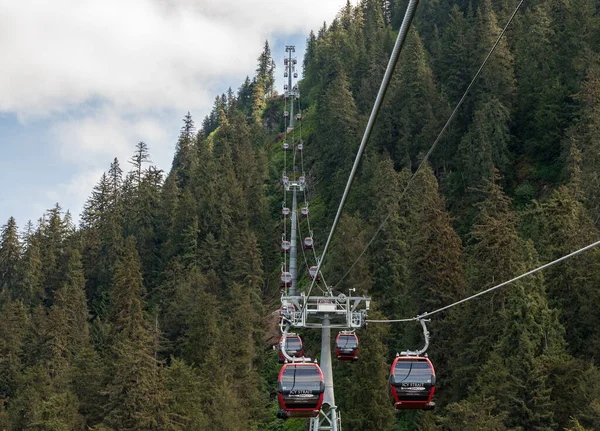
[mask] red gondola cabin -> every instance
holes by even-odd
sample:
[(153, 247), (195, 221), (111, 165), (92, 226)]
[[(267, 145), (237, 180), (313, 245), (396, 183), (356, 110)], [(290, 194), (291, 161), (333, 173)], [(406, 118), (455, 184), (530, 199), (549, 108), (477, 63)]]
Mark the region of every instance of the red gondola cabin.
[[(303, 356), (303, 346), (302, 341), (299, 335), (295, 334), (288, 334), (286, 338), (285, 345), (285, 350), (287, 355), (293, 357), (299, 358)], [(279, 359), (280, 363), (284, 363), (286, 359), (283, 354), (281, 350), (281, 345), (283, 337), (281, 337), (279, 341), (280, 350), (279, 351)]]
[(321, 279), (320, 274), (321, 273), (317, 273), (317, 266), (310, 266), (308, 270), (309, 274), (309, 278), (312, 280), (316, 279), (318, 281)]
[(291, 212), (289, 208), (287, 207), (283, 207), (282, 210), (282, 216), (283, 218), (287, 218), (289, 217)]
[(287, 287), (291, 286), (292, 282), (292, 274), (289, 272), (282, 272), (280, 276), (280, 286), (283, 287)]
[(302, 207), (300, 213), (302, 218), (308, 218), (309, 214), (309, 210), (308, 207)]
[(279, 312), (281, 316), (283, 316), (290, 317), (295, 311), (295, 306), (292, 304), (287, 303), (281, 306), (280, 307)]
[(306, 237), (305, 239), (304, 237), (303, 245), (304, 249), (313, 249), (314, 247), (314, 241), (312, 237)]
[(322, 405), (325, 386), (322, 372), (319, 366), (314, 363), (289, 363), (283, 365), (278, 377), (278, 385), (277, 390), (278, 398), (281, 409), (276, 415), (281, 418), (306, 417), (317, 417)]
[(337, 335), (336, 342), (336, 356), (338, 360), (354, 361), (358, 359), (358, 349), (359, 351), (358, 337), (353, 333), (341, 332)]
[(434, 368), (431, 362), (427, 357), (411, 356), (397, 356), (393, 363), (390, 374), (389, 381), (391, 395), (395, 408), (399, 410), (411, 409), (430, 410), (434, 409), (435, 405), (432, 401), (435, 389), (436, 378)]
[(282, 241), (281, 246), (281, 251), (284, 253), (289, 253), (291, 249), (291, 243), (288, 241)]

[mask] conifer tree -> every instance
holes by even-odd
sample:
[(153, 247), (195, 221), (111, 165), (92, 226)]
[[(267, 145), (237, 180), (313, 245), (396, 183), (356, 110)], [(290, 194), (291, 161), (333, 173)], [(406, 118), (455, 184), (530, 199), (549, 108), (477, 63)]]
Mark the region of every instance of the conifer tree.
[[(464, 334), (466, 344), (460, 359), (462, 363), (457, 370), (458, 379), (464, 383), (473, 382), (472, 364), (486, 363), (477, 373), (476, 383), (472, 388), (472, 393), (499, 401), (494, 413), (509, 412), (504, 424), (508, 427), (521, 425), (528, 429), (552, 429), (555, 425), (553, 418), (553, 408), (547, 376), (543, 370), (549, 358), (564, 356), (563, 330), (557, 319), (557, 313), (549, 309), (545, 293), (543, 277), (536, 274), (498, 292), (486, 303), (471, 303), (461, 318), (471, 326)], [(531, 243), (523, 241), (517, 234), (515, 216), (510, 207), (510, 201), (504, 194), (498, 184), (499, 178), (496, 174), (492, 181), (488, 182), (484, 191), (485, 199), (479, 206), (479, 213), (472, 235), (475, 242), (472, 247), (470, 259), (470, 292), (478, 291), (500, 281), (508, 279), (538, 265), (537, 255)]]
[(9, 289), (15, 289), (18, 275), (18, 269), (21, 258), (21, 247), (16, 222), (14, 218), (10, 217), (8, 221), (2, 228), (0, 235), (0, 290)]
[(109, 397), (105, 421), (106, 425), (123, 430), (176, 430), (181, 428), (175, 425), (174, 419), (168, 410), (170, 395), (164, 386), (163, 372), (156, 358), (157, 347), (156, 340), (158, 335), (149, 324), (144, 307), (144, 298), (145, 290), (142, 283), (140, 263), (134, 239), (130, 237), (127, 241), (122, 258), (118, 262), (115, 272), (114, 284), (111, 293), (111, 302), (113, 314), (113, 323), (112, 327), (114, 343), (112, 372), (113, 378), (108, 390)]
[(175, 154), (170, 175), (176, 176), (176, 184), (181, 189), (185, 188), (191, 182), (191, 178), (197, 165), (195, 125), (190, 113), (188, 112), (183, 120), (184, 125), (182, 126), (176, 147)]

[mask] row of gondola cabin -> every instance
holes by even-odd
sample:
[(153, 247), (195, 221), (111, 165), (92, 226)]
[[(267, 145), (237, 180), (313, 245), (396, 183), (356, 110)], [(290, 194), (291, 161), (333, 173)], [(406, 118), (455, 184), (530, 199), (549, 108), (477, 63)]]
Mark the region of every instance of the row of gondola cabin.
[(303, 243), (303, 248), (306, 249), (313, 249), (314, 247), (314, 241), (312, 237), (305, 237)]
[(358, 337), (354, 333), (344, 332), (339, 332), (336, 338), (336, 356), (338, 360), (351, 361), (356, 361), (358, 358), (358, 349), (359, 351)]
[(281, 418), (306, 417), (317, 417), (322, 406), (325, 387), (324, 378), (320, 367), (314, 363), (285, 363), (281, 369), (278, 378), (277, 392), (279, 402), (281, 409), (276, 415)]
[(392, 365), (389, 380), (390, 392), (395, 408), (399, 410), (415, 409), (426, 410), (430, 410), (434, 409), (435, 405), (432, 401), (435, 390), (436, 377), (434, 368), (431, 362), (427, 357), (417, 356), (397, 356)]
[(291, 249), (291, 243), (288, 241), (282, 241), (281, 244), (281, 251), (284, 253), (289, 253)]
[[(287, 334), (285, 342), (285, 351), (288, 356), (292, 357), (299, 358), (303, 356), (303, 346), (302, 341), (299, 335), (295, 334)], [(280, 363), (285, 363), (286, 359), (282, 352), (281, 347), (283, 340), (283, 335), (278, 342), (280, 347), (279, 352), (279, 359)]]
[(312, 280), (314, 280), (319, 281), (321, 279), (320, 272), (317, 271), (318, 267), (316, 266), (312, 266), (308, 268), (309, 278)]

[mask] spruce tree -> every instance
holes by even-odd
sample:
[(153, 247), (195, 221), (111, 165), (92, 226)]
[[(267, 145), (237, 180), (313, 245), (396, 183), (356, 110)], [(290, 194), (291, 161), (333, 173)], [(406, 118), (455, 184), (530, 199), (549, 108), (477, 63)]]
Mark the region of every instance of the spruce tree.
[(2, 228), (0, 235), (0, 290), (8, 289), (11, 290), (15, 289), (18, 277), (18, 270), (21, 257), (21, 247), (16, 222), (14, 218), (10, 217), (8, 221)]
[(145, 289), (142, 283), (140, 263), (134, 240), (130, 236), (127, 240), (122, 258), (117, 263), (111, 295), (111, 301), (113, 321), (112, 328), (114, 343), (112, 351), (113, 356), (112, 371), (113, 379), (108, 388), (109, 396), (105, 421), (106, 425), (122, 430), (180, 430), (168, 408), (170, 394), (165, 388), (162, 368), (157, 360), (157, 341), (158, 334), (149, 323), (144, 306)]

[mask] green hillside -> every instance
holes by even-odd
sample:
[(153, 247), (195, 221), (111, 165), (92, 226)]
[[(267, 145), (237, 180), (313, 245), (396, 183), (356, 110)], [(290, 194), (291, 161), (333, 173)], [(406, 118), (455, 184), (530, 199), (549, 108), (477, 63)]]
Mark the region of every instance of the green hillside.
[[(276, 93), (271, 48), (266, 44), (255, 71), (238, 89), (216, 97), (212, 112), (199, 123), (185, 115), (169, 173), (151, 165), (152, 144), (137, 143), (128, 162), (115, 160), (91, 192), (78, 225), (58, 204), (34, 223), (18, 227), (12, 218), (0, 229), (0, 430), (83, 431), (305, 430), (305, 420), (276, 420), (277, 401), (273, 396), (279, 371), (276, 326), (280, 304), (281, 178), (283, 168), (284, 98)], [(323, 268), (325, 279), (339, 292), (372, 296), (370, 319), (414, 318), (521, 274), (600, 239), (600, 7), (594, 0), (526, 0), (438, 146), (404, 194), (405, 188), (518, 3), (514, 0), (421, 1)], [(419, 323), (371, 324), (360, 332), (360, 361), (334, 364), (336, 395), (344, 431), (600, 430), (600, 251), (599, 247), (431, 318), (429, 356), (437, 368), (436, 411), (394, 413), (386, 388), (390, 365), (397, 352), (423, 345)], [(405, 11), (407, 0), (363, 0), (343, 8), (334, 21), (308, 36), (299, 90), (311, 223), (318, 252), (325, 243)], [(302, 331), (307, 356), (319, 357), (319, 331)], [(384, 219), (388, 219), (361, 259), (360, 255)], [(310, 282), (302, 264), (300, 290)]]

